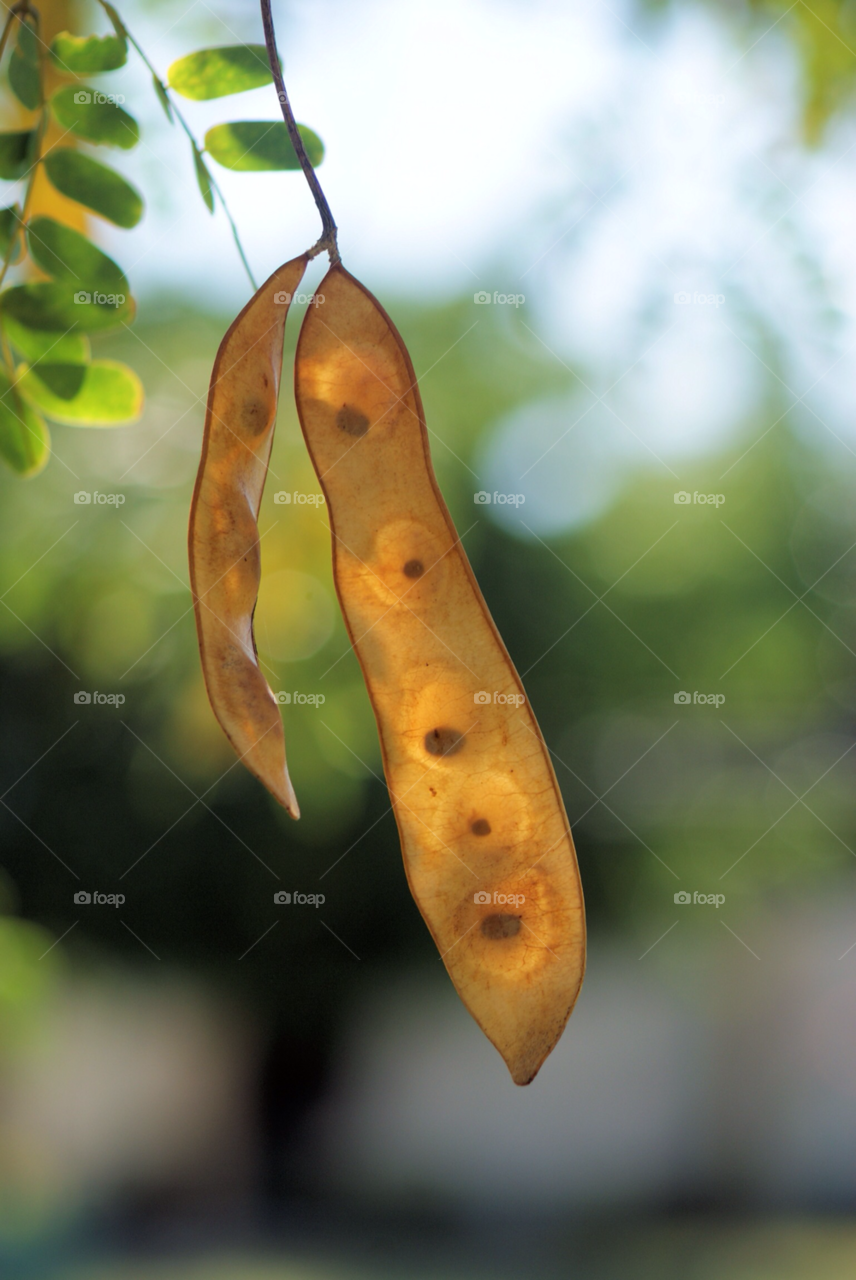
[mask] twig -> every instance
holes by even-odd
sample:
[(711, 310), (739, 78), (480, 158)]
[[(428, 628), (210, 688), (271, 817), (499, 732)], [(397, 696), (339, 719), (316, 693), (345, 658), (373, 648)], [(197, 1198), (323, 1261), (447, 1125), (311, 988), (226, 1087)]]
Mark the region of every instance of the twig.
[(309, 252), (311, 258), (326, 249), (333, 267), (341, 260), (337, 243), (337, 228), (327, 201), (308, 156), (293, 113), (284, 82), (277, 52), (270, 0), (260, 0), (267, 53), (282, 112), (292, 144), (311, 191), (322, 220), (322, 236)]

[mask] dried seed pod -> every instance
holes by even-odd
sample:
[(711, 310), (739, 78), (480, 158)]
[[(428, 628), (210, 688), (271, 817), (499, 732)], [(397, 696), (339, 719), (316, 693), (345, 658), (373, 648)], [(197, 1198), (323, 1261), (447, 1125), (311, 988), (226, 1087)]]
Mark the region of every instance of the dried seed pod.
[(503, 1056), (516, 1083), (528, 1084), (555, 1045), (577, 998), (584, 971), (585, 933), (583, 902), (573, 842), (547, 750), (519, 679), (485, 605), (434, 478), (417, 382), (403, 340), (378, 302), (338, 264), (318, 288), (325, 301), (310, 308), (302, 326), (296, 358), (296, 399), (304, 435), (327, 500), (333, 536), (334, 577), (345, 620), (363, 671), (379, 727), (387, 780), (397, 821), (409, 884), (456, 988), (476, 1020)]
[(189, 535), (190, 574), (204, 678), (214, 713), (243, 762), (296, 819), (300, 813), (286, 765), (283, 727), (278, 704), (259, 668), (252, 624), (260, 577), (258, 516), (273, 438), (282, 365), (284, 329), (289, 304), (309, 261), (306, 254), (283, 265), (263, 284), (227, 331), (215, 358), (208, 398), (202, 456), (191, 508)]

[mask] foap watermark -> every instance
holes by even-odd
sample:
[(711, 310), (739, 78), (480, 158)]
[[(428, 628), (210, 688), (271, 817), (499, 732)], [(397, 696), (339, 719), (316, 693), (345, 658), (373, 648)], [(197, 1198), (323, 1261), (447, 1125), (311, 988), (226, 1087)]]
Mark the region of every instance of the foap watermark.
[(108, 494), (97, 492), (78, 491), (73, 498), (74, 504), (79, 505), (111, 505), (118, 507), (125, 503), (126, 499), (125, 494)]
[(74, 103), (77, 105), (86, 105), (94, 103), (112, 105), (117, 106), (123, 104), (126, 100), (123, 94), (106, 94), (98, 90), (80, 89), (74, 93)]
[(320, 293), (311, 293), (307, 294), (303, 293), (292, 294), (287, 291), (279, 291), (274, 294), (274, 303), (278, 305), (288, 305), (293, 302), (300, 304), (318, 305), (325, 303), (325, 296)]
[(695, 491), (692, 494), (688, 491), (676, 491), (673, 496), (674, 504), (681, 505), (713, 505), (717, 508), (725, 502), (725, 495), (721, 494), (706, 494)]
[(323, 494), (318, 494), (295, 492), (279, 491), (274, 494), (274, 503), (277, 505), (308, 505), (319, 506), (325, 504), (325, 498)]
[(482, 690), (474, 693), (474, 703), (477, 705), (487, 705), (491, 704), (510, 705), (518, 706), (523, 705), (526, 700), (524, 693), (504, 693), (497, 691), (490, 692)]
[(684, 290), (674, 294), (674, 303), (677, 305), (705, 305), (718, 307), (725, 304), (725, 296), (721, 294), (705, 294), (696, 292), (692, 294)]
[(674, 703), (680, 705), (686, 705), (690, 704), (701, 705), (712, 705), (718, 707), (724, 704), (725, 698), (725, 694), (705, 694), (694, 691), (692, 694), (686, 691), (680, 691), (674, 694)]
[(688, 891), (679, 891), (674, 894), (674, 903), (680, 905), (694, 904), (705, 905), (713, 905), (718, 909), (720, 905), (724, 904), (726, 897), (722, 894), (707, 894), (696, 892), (691, 893)]
[(317, 907), (325, 903), (325, 895), (320, 893), (306, 894), (295, 891), (291, 892), (285, 891), (276, 891), (273, 896), (274, 904), (279, 905), (309, 905)]
[(97, 304), (95, 305), (121, 307), (125, 302), (127, 297), (123, 294), (109, 294), (98, 292), (90, 292), (81, 290), (75, 293), (73, 299), (75, 304), (82, 305)]
[(487, 891), (475, 891), (473, 900), (476, 905), (502, 905), (520, 907), (525, 903), (525, 895), (521, 894), (507, 894), (495, 891), (492, 894)]
[(492, 293), (482, 290), (474, 293), (474, 303), (480, 305), (487, 305), (491, 304), (500, 305), (510, 305), (517, 307), (525, 303), (525, 295), (521, 294), (508, 294), (497, 291)]
[(74, 703), (80, 705), (88, 705), (92, 704), (107, 705), (118, 707), (125, 703), (125, 695), (119, 694), (111, 694), (101, 693), (97, 691), (78, 691), (73, 696)]
[(284, 705), (294, 704), (301, 705), (310, 705), (318, 707), (324, 704), (326, 700), (325, 695), (319, 694), (306, 694), (295, 691), (290, 692), (286, 691), (279, 691), (276, 695), (277, 703)]
[(95, 891), (90, 892), (85, 890), (81, 890), (74, 893), (74, 903), (78, 905), (108, 905), (117, 907), (125, 903), (126, 900), (124, 894), (106, 894)]
[(479, 491), (474, 493), (474, 504), (479, 505), (488, 505), (490, 504), (519, 506), (525, 503), (525, 495), (521, 494), (508, 494), (493, 492)]

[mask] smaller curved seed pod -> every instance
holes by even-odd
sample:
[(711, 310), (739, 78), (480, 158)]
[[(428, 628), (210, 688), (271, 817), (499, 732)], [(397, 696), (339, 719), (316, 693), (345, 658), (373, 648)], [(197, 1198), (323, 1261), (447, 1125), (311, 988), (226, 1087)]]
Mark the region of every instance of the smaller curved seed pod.
[(334, 578), (346, 624), (361, 665), (378, 724), (385, 771), (411, 890), (461, 998), (504, 1059), (516, 1084), (529, 1084), (560, 1036), (578, 995), (585, 965), (585, 918), (574, 846), (549, 754), (518, 677), (484, 602), (435, 480), (415, 373), (402, 339), (375, 297), (338, 264), (319, 286), (321, 301), (308, 310), (301, 329), (295, 365), (296, 399), (303, 432), (327, 500), (333, 539)]
[(279, 706), (259, 668), (252, 624), (260, 580), (259, 535), (257, 521), (273, 438), (282, 365), (284, 328), (290, 301), (302, 278), (309, 258), (305, 255), (285, 263), (262, 285), (229, 328), (216, 354), (208, 397), (202, 456), (191, 507), (189, 537), (190, 575), (203, 673), (212, 710), (242, 761), (295, 819), (300, 811), (286, 766), (284, 735)]

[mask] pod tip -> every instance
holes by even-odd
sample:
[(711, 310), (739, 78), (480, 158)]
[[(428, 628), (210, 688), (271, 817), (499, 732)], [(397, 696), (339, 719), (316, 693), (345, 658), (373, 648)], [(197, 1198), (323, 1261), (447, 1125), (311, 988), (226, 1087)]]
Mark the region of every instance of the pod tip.
[(285, 770), (284, 785), (282, 790), (282, 794), (277, 797), (283, 805), (290, 817), (295, 820), (299, 820), (300, 816), (300, 810), (294, 789), (287, 771)]

